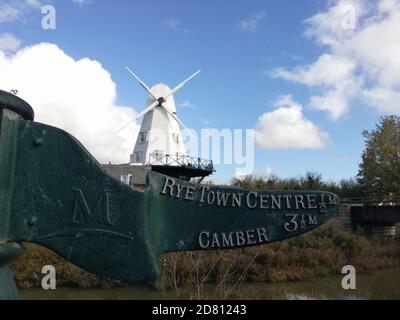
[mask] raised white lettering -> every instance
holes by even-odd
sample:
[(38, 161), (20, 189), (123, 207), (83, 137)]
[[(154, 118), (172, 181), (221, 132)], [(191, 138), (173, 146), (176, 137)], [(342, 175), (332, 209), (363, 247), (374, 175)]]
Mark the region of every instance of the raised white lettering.
[(170, 196), (173, 196), (173, 187), (175, 184), (175, 180), (171, 178), (167, 177), (165, 183), (163, 190), (161, 192), (162, 194), (166, 194), (167, 187), (168, 188), (170, 189)]
[(252, 191), (247, 194), (246, 203), (247, 201), (247, 206), (252, 209), (256, 208), (257, 206), (257, 199), (255, 199), (255, 200), (254, 204), (251, 204), (250, 201), (250, 197), (253, 196), (257, 198), (258, 194), (257, 192)]

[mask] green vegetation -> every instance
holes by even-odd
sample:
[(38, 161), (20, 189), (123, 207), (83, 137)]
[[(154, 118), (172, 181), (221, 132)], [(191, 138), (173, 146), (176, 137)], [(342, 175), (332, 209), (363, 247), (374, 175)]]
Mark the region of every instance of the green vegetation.
[[(200, 292), (205, 284), (212, 283), (221, 289), (221, 295), (237, 292), (237, 288), (243, 281), (266, 282), (295, 281), (321, 276), (339, 274), (343, 266), (349, 264), (354, 265), (358, 272), (370, 271), (399, 266), (400, 262), (400, 244), (398, 240), (368, 239), (363, 236), (334, 229), (332, 226), (324, 226), (307, 234), (289, 240), (251, 248), (232, 250), (208, 252), (183, 252), (166, 254), (161, 258), (162, 274), (159, 280), (151, 286), (159, 290), (185, 288), (194, 292)], [(54, 265), (57, 271), (57, 285), (87, 288), (106, 288), (123, 285), (103, 280), (76, 267), (46, 249), (29, 244), (27, 250), (19, 259), (14, 261), (11, 266), (18, 286), (22, 288), (39, 287), (42, 276), (41, 269), (44, 265)]]
[(13, 272), (14, 278), (19, 288), (24, 288), (41, 287), (41, 280), (44, 276), (41, 272), (43, 266), (47, 265), (51, 265), (55, 267), (57, 274), (57, 286), (68, 286), (84, 288), (108, 288), (113, 286), (113, 283), (99, 278), (75, 266), (46, 248), (32, 244), (25, 244), (25, 252), (11, 263), (10, 266)]
[(365, 139), (366, 148), (362, 156), (362, 161), (358, 176), (360, 185), (365, 193), (380, 196), (400, 196), (400, 117), (392, 116), (387, 116), (380, 119), (376, 129), (371, 131), (364, 131), (363, 135)]
[(200, 284), (209, 283), (229, 285), (237, 284), (244, 281), (265, 282), (296, 281), (321, 276), (340, 274), (343, 266), (350, 264), (356, 267), (358, 272), (364, 272), (378, 270), (391, 267), (396, 267), (400, 265), (400, 244), (398, 240), (371, 239), (349, 232), (340, 231), (330, 226), (325, 226), (304, 235), (284, 241), (262, 246), (230, 251), (174, 253), (164, 256), (164, 267), (162, 276), (156, 285), (159, 289), (196, 286)]
[(333, 192), (340, 197), (361, 197), (363, 194), (360, 186), (356, 179), (343, 180), (338, 183), (334, 182), (324, 182), (321, 175), (313, 172), (307, 172), (306, 175), (295, 178), (282, 179), (275, 175), (267, 177), (262, 177), (251, 175), (246, 176), (242, 178), (235, 178), (231, 180), (231, 185), (247, 189), (270, 190), (317, 190)]

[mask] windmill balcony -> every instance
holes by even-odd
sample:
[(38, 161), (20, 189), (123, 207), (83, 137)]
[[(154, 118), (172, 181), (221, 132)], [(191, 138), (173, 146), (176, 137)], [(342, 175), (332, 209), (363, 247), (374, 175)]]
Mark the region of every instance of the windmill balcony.
[(156, 166), (179, 166), (184, 168), (201, 170), (211, 172), (215, 172), (212, 160), (208, 160), (189, 156), (184, 154), (176, 154), (172, 155), (159, 153), (150, 154), (148, 163), (145, 165)]

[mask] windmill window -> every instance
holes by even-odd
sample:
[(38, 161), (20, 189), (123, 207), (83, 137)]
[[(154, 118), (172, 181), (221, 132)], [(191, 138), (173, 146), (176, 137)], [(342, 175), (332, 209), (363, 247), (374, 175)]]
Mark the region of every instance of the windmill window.
[(146, 132), (140, 132), (139, 135), (139, 142), (140, 144), (144, 144), (146, 141)]
[(142, 157), (142, 153), (140, 150), (139, 152), (135, 152), (135, 162), (140, 162)]
[(173, 134), (173, 141), (178, 144), (179, 142), (179, 134)]
[(129, 175), (121, 175), (121, 182), (123, 182), (124, 183), (132, 186), (133, 184), (133, 178), (132, 174), (127, 174)]

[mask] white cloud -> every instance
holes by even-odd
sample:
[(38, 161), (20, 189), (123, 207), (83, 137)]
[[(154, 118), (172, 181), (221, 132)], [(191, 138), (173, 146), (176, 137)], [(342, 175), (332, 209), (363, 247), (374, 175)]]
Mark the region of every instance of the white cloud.
[(345, 39), (350, 39), (356, 33), (360, 25), (360, 19), (366, 14), (367, 0), (334, 0), (329, 2), (330, 6), (326, 11), (318, 13), (304, 21), (308, 26), (305, 32), (305, 35), (310, 38), (314, 38), (318, 43), (329, 46), (335, 46), (340, 47)]
[(310, 105), (315, 109), (327, 111), (332, 119), (338, 119), (348, 112), (352, 102), (362, 102), (374, 107), (379, 113), (399, 113), (400, 105), (396, 106), (400, 89), (400, 0), (383, 0), (379, 1), (357, 0), (337, 0), (325, 11), (317, 14), (306, 20), (307, 27), (305, 35), (313, 39), (325, 48), (325, 52), (309, 65), (300, 65), (291, 70), (280, 68), (273, 70), (272, 76), (299, 83), (308, 86), (314, 91), (310, 97)]
[(213, 123), (209, 120), (205, 118), (201, 118), (200, 120), (203, 125), (207, 127), (211, 126), (212, 124)]
[(321, 95), (315, 95), (310, 97), (310, 105), (315, 109), (323, 111), (327, 111), (332, 119), (336, 120), (343, 116), (347, 112), (349, 100), (349, 97), (343, 92), (339, 89), (330, 90), (325, 92)]
[(267, 176), (269, 177), (274, 175), (274, 170), (269, 166), (267, 166), (265, 170)]
[[(49, 0), (42, 0), (44, 1), (36, 0), (0, 0), (0, 23), (9, 23), (17, 21), (23, 21), (26, 16), (34, 11), (38, 14), (41, 14), (41, 9), (47, 4), (57, 5), (53, 1)], [(74, 4), (81, 6), (92, 3), (95, 0), (69, 0)]]
[(70, 0), (73, 1), (71, 2), (80, 6), (86, 5), (91, 3), (95, 0)]
[(3, 33), (1, 34), (0, 35), (0, 51), (9, 52), (13, 52), (17, 50), (20, 46), (21, 45), (21, 41), (13, 35), (9, 33)]
[(235, 179), (242, 180), (249, 176), (250, 175), (259, 178), (269, 178), (275, 175), (275, 173), (273, 169), (269, 166), (268, 165), (263, 173), (263, 171), (253, 170), (247, 170), (240, 168), (235, 168), (235, 172), (234, 175)]
[(194, 105), (191, 101), (187, 100), (184, 101), (184, 102), (177, 104), (177, 107), (184, 108), (196, 109), (197, 108), (196, 105)]
[(356, 66), (356, 64), (350, 59), (346, 57), (340, 57), (329, 54), (324, 54), (319, 57), (317, 61), (310, 65), (296, 67), (294, 70), (290, 71), (283, 68), (277, 68), (272, 73), (272, 77), (280, 77), (286, 80), (297, 82), (310, 86), (322, 86), (329, 87), (334, 86), (351, 77)]
[(235, 177), (237, 179), (241, 180), (245, 178), (247, 176), (252, 174), (252, 171), (248, 171), (241, 168), (235, 168), (234, 178)]
[(130, 154), (133, 148), (138, 129), (137, 125), (132, 125), (117, 134), (116, 130), (135, 117), (135, 112), (132, 108), (117, 106), (116, 86), (107, 70), (103, 68), (99, 62), (86, 58), (79, 60), (75, 60), (62, 51), (59, 47), (53, 44), (43, 43), (21, 49), (11, 56), (7, 56), (0, 50), (0, 88), (5, 90), (18, 89), (20, 97), (32, 105), (36, 114), (36, 121), (62, 128), (77, 137), (94, 156), (101, 162), (111, 161), (115, 163), (128, 162)]
[(7, 3), (0, 3), (0, 23), (8, 22), (16, 20), (18, 17), (19, 13), (18, 9)]
[(303, 115), (301, 105), (293, 100), (291, 96), (283, 96), (273, 104), (277, 107), (274, 111), (265, 113), (259, 117), (256, 127), (255, 134), (256, 143), (261, 147), (267, 149), (287, 149), (291, 148), (298, 149), (317, 149), (324, 148), (327, 144), (329, 140), (328, 134), (321, 130)]
[(16, 1), (8, 0), (0, 0), (0, 23), (7, 23), (16, 21), (22, 19), (24, 15), (28, 13), (33, 10), (37, 10), (39, 13), (43, 5), (41, 1), (37, 0), (22, 0)]
[(174, 19), (170, 19), (165, 22), (165, 25), (169, 28), (175, 31), (181, 32), (185, 34), (188, 34), (189, 32), (189, 30), (183, 27), (182, 26), (179, 20)]
[(260, 23), (265, 17), (265, 12), (263, 11), (261, 11), (256, 14), (245, 20), (240, 21), (236, 26), (236, 29), (240, 31), (247, 32), (252, 32), (258, 29)]
[(21, 2), (25, 2), (26, 5), (33, 8), (40, 9), (43, 7), (43, 3), (41, 1), (37, 0), (26, 0)]
[(375, 106), (380, 110), (385, 113), (390, 114), (395, 114), (400, 115), (400, 91), (395, 91), (389, 88), (376, 88), (369, 90), (363, 90), (363, 97), (365, 100), (365, 102)]

